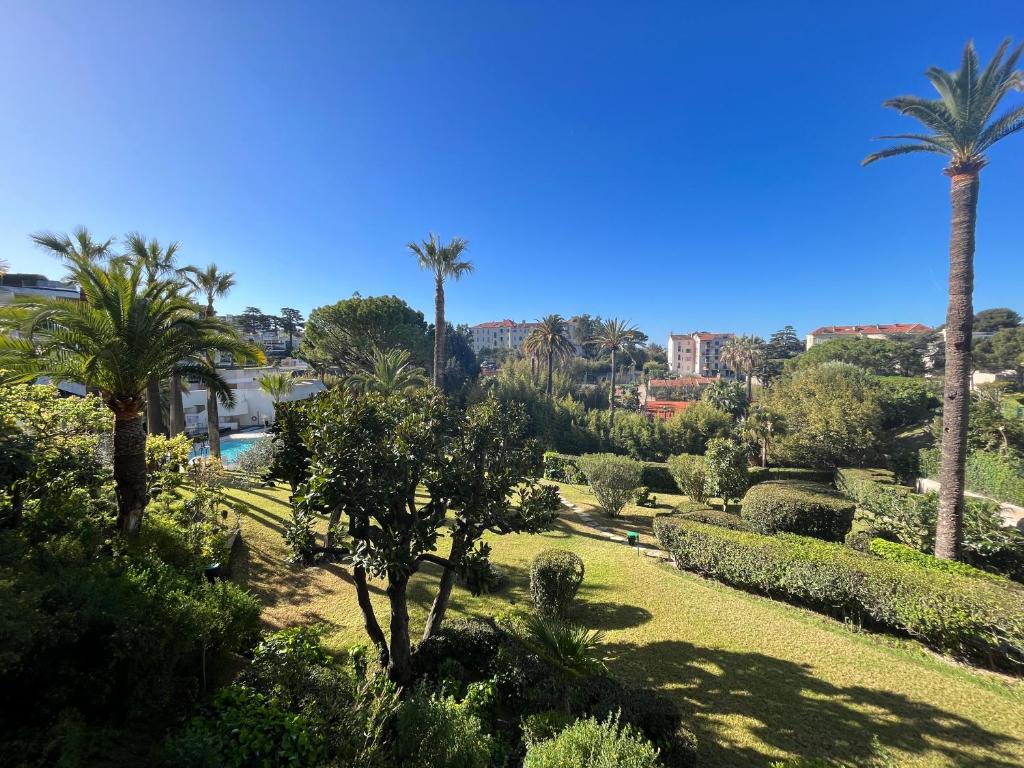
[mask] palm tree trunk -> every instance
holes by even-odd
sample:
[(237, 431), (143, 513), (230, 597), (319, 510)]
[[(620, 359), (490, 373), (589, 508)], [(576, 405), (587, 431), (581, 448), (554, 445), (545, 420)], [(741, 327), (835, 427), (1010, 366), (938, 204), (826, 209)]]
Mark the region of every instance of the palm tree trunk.
[(219, 404), (216, 395), (212, 390), (208, 390), (207, 409), (209, 456), (215, 458), (220, 458), (221, 452), (219, 429)]
[(185, 422), (183, 406), (183, 395), (181, 378), (179, 374), (173, 374), (170, 381), (170, 424), (169, 426), (170, 436), (173, 437), (185, 431)]
[(445, 330), (444, 289), (442, 278), (437, 277), (435, 291), (435, 328), (433, 385), (440, 389), (443, 383)]
[(609, 429), (613, 425), (615, 409), (615, 392), (616, 370), (616, 353), (613, 347), (611, 351), (611, 368), (610, 381), (609, 404), (610, 408), (609, 425)]
[(547, 395), (549, 399), (552, 397), (553, 387), (553, 351), (549, 349), (547, 353), (547, 367), (546, 390)]
[(943, 402), (941, 483), (935, 543), (935, 556), (944, 559), (959, 560), (963, 535), (964, 492), (970, 382), (973, 314), (973, 261), (975, 246), (976, 213), (980, 182), (978, 172), (951, 175), (952, 224), (950, 246), (949, 299), (946, 322), (946, 361)]
[(150, 376), (147, 382), (146, 409), (146, 429), (149, 435), (156, 435), (165, 434), (165, 427), (161, 408), (160, 387), (160, 379), (155, 376)]
[(125, 535), (134, 535), (140, 530), (144, 510), (147, 502), (146, 459), (145, 452), (146, 436), (141, 415), (142, 399), (135, 397), (122, 400), (111, 400), (108, 404), (115, 416), (113, 441), (113, 470), (118, 510), (117, 519), (118, 529)]

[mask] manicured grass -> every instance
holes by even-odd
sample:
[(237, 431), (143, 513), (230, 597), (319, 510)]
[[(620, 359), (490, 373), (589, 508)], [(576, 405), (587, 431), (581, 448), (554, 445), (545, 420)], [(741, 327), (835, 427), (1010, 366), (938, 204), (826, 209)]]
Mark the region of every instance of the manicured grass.
[[(627, 546), (609, 542), (567, 514), (548, 534), (495, 537), (493, 560), (509, 574), (509, 585), (501, 593), (474, 598), (459, 587), (453, 592), (453, 613), (486, 617), (514, 605), (528, 603), (528, 567), (532, 558), (545, 547), (572, 549), (584, 559), (587, 571), (575, 617), (578, 622), (605, 630), (611, 670), (624, 680), (657, 688), (674, 698), (700, 739), (701, 766), (765, 766), (772, 759), (798, 755), (841, 758), (854, 764), (868, 754), (873, 735), (907, 766), (1018, 766), (1024, 763), (1024, 691), (1021, 684), (935, 658), (915, 643), (857, 631), (819, 615), (721, 586), (639, 556)], [(328, 642), (337, 647), (366, 641), (347, 570), (334, 564), (298, 569), (286, 565), (281, 529), (289, 511), (283, 488), (231, 492), (249, 508), (243, 519), (244, 546), (237, 576), (264, 600), (266, 625), (276, 628), (304, 622), (326, 624)], [(412, 580), (412, 624), (421, 627), (436, 582), (437, 570), (428, 570)], [(649, 531), (655, 510), (628, 507), (621, 529)], [(562, 486), (563, 494), (574, 503), (594, 504), (593, 497), (577, 486)], [(379, 583), (373, 594), (382, 622), (387, 617)], [(657, 494), (669, 507), (683, 498)]]

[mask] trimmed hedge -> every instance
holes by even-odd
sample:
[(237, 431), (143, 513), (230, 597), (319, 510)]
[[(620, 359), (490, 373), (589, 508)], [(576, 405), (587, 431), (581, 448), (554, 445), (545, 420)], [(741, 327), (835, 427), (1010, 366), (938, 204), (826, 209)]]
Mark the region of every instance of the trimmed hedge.
[(898, 562), (915, 564), (923, 568), (958, 574), (969, 577), (991, 580), (1003, 583), (1009, 583), (1005, 577), (982, 570), (962, 562), (937, 558), (908, 546), (897, 542), (893, 542), (880, 538), (873, 538), (868, 545), (867, 551), (883, 559)]
[(585, 567), (581, 558), (573, 552), (559, 549), (548, 549), (539, 553), (533, 560), (530, 570), (530, 590), (533, 601), (538, 612), (546, 616), (561, 618), (565, 616), (584, 578)]
[(1024, 590), (1016, 586), (928, 569), (909, 563), (888, 561), (835, 544), (792, 535), (766, 536), (688, 521), (675, 516), (656, 517), (653, 528), (662, 547), (670, 553), (678, 567), (710, 576), (726, 583), (804, 605), (841, 618), (858, 620), (914, 636), (934, 648), (996, 667), (1019, 670), (1024, 663)]
[(762, 534), (794, 533), (830, 541), (842, 541), (852, 524), (856, 505), (830, 487), (817, 483), (803, 481), (775, 480), (761, 483), (752, 487), (743, 498), (741, 516), (751, 529)]
[(720, 510), (704, 508), (697, 508), (684, 510), (678, 509), (677, 516), (683, 519), (706, 524), (719, 526), (735, 530), (751, 530), (748, 524), (738, 515)]
[(826, 484), (832, 481), (832, 471), (798, 467), (749, 467), (748, 472), (751, 485), (757, 484), (773, 480), (792, 480), (822, 483)]
[[(546, 479), (574, 484), (586, 484), (586, 479), (578, 464), (579, 456), (548, 451), (543, 455), (543, 472)], [(676, 494), (678, 490), (666, 462), (641, 462), (643, 466), (640, 484), (647, 487), (650, 491)]]

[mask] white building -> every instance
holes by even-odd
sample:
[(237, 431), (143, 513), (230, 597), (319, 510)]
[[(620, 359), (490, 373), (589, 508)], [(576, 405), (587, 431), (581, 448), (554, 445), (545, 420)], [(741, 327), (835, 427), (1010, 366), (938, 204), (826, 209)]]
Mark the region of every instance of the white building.
[[(470, 327), (471, 337), (471, 346), (475, 354), (485, 349), (519, 349), (532, 329), (538, 326), (538, 323), (523, 321), (518, 323), (509, 319), (485, 322)], [(577, 323), (575, 317), (565, 320), (569, 336), (576, 348), (577, 355), (581, 353), (582, 349), (575, 337)]]
[(721, 352), (726, 342), (736, 334), (731, 333), (712, 333), (701, 331), (685, 334), (670, 334), (667, 346), (667, 354), (669, 370), (676, 375), (691, 375), (705, 377), (713, 377), (717, 376), (734, 377), (734, 373), (721, 360)]
[(932, 330), (929, 326), (919, 323), (894, 323), (890, 324), (879, 324), (818, 327), (806, 336), (806, 346), (808, 350), (813, 346), (832, 339), (844, 337), (879, 339), (896, 339), (902, 336), (926, 334)]
[(32, 274), (12, 274), (0, 276), (0, 306), (13, 303), (17, 296), (32, 296), (65, 300), (70, 301), (80, 301), (81, 297), (79, 287), (72, 283), (67, 283), (51, 280), (42, 275)]
[[(235, 397), (235, 404), (229, 407), (219, 402), (218, 412), (221, 429), (233, 430), (266, 424), (274, 421), (274, 405), (271, 397), (260, 389), (260, 379), (271, 373), (287, 373), (295, 376), (295, 389), (281, 400), (288, 402), (308, 398), (324, 390), (324, 385), (318, 378), (305, 376), (306, 364), (296, 361), (289, 365), (241, 368), (217, 369), (227, 382)], [(198, 383), (189, 383), (189, 391), (183, 394), (186, 433), (207, 432), (207, 390)]]
[(233, 325), (244, 339), (259, 346), (270, 358), (280, 358), (294, 353), (302, 339), (302, 331), (298, 329), (292, 333), (292, 350), (288, 350), (289, 334), (276, 325), (254, 332), (250, 332), (244, 329), (246, 318), (241, 315), (224, 315), (219, 318)]

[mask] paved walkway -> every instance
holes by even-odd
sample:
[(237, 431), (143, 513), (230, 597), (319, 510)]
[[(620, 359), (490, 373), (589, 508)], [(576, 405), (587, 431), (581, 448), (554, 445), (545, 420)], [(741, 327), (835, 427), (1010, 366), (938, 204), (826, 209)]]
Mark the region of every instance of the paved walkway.
[[(577, 505), (569, 502), (562, 496), (562, 504), (571, 511), (580, 523), (591, 528), (610, 541), (623, 544), (627, 542), (626, 537), (616, 533), (602, 524), (601, 520), (597, 518), (589, 511), (584, 511)], [(664, 562), (671, 562), (671, 556), (666, 552), (642, 543), (637, 548), (640, 554), (649, 558)]]

